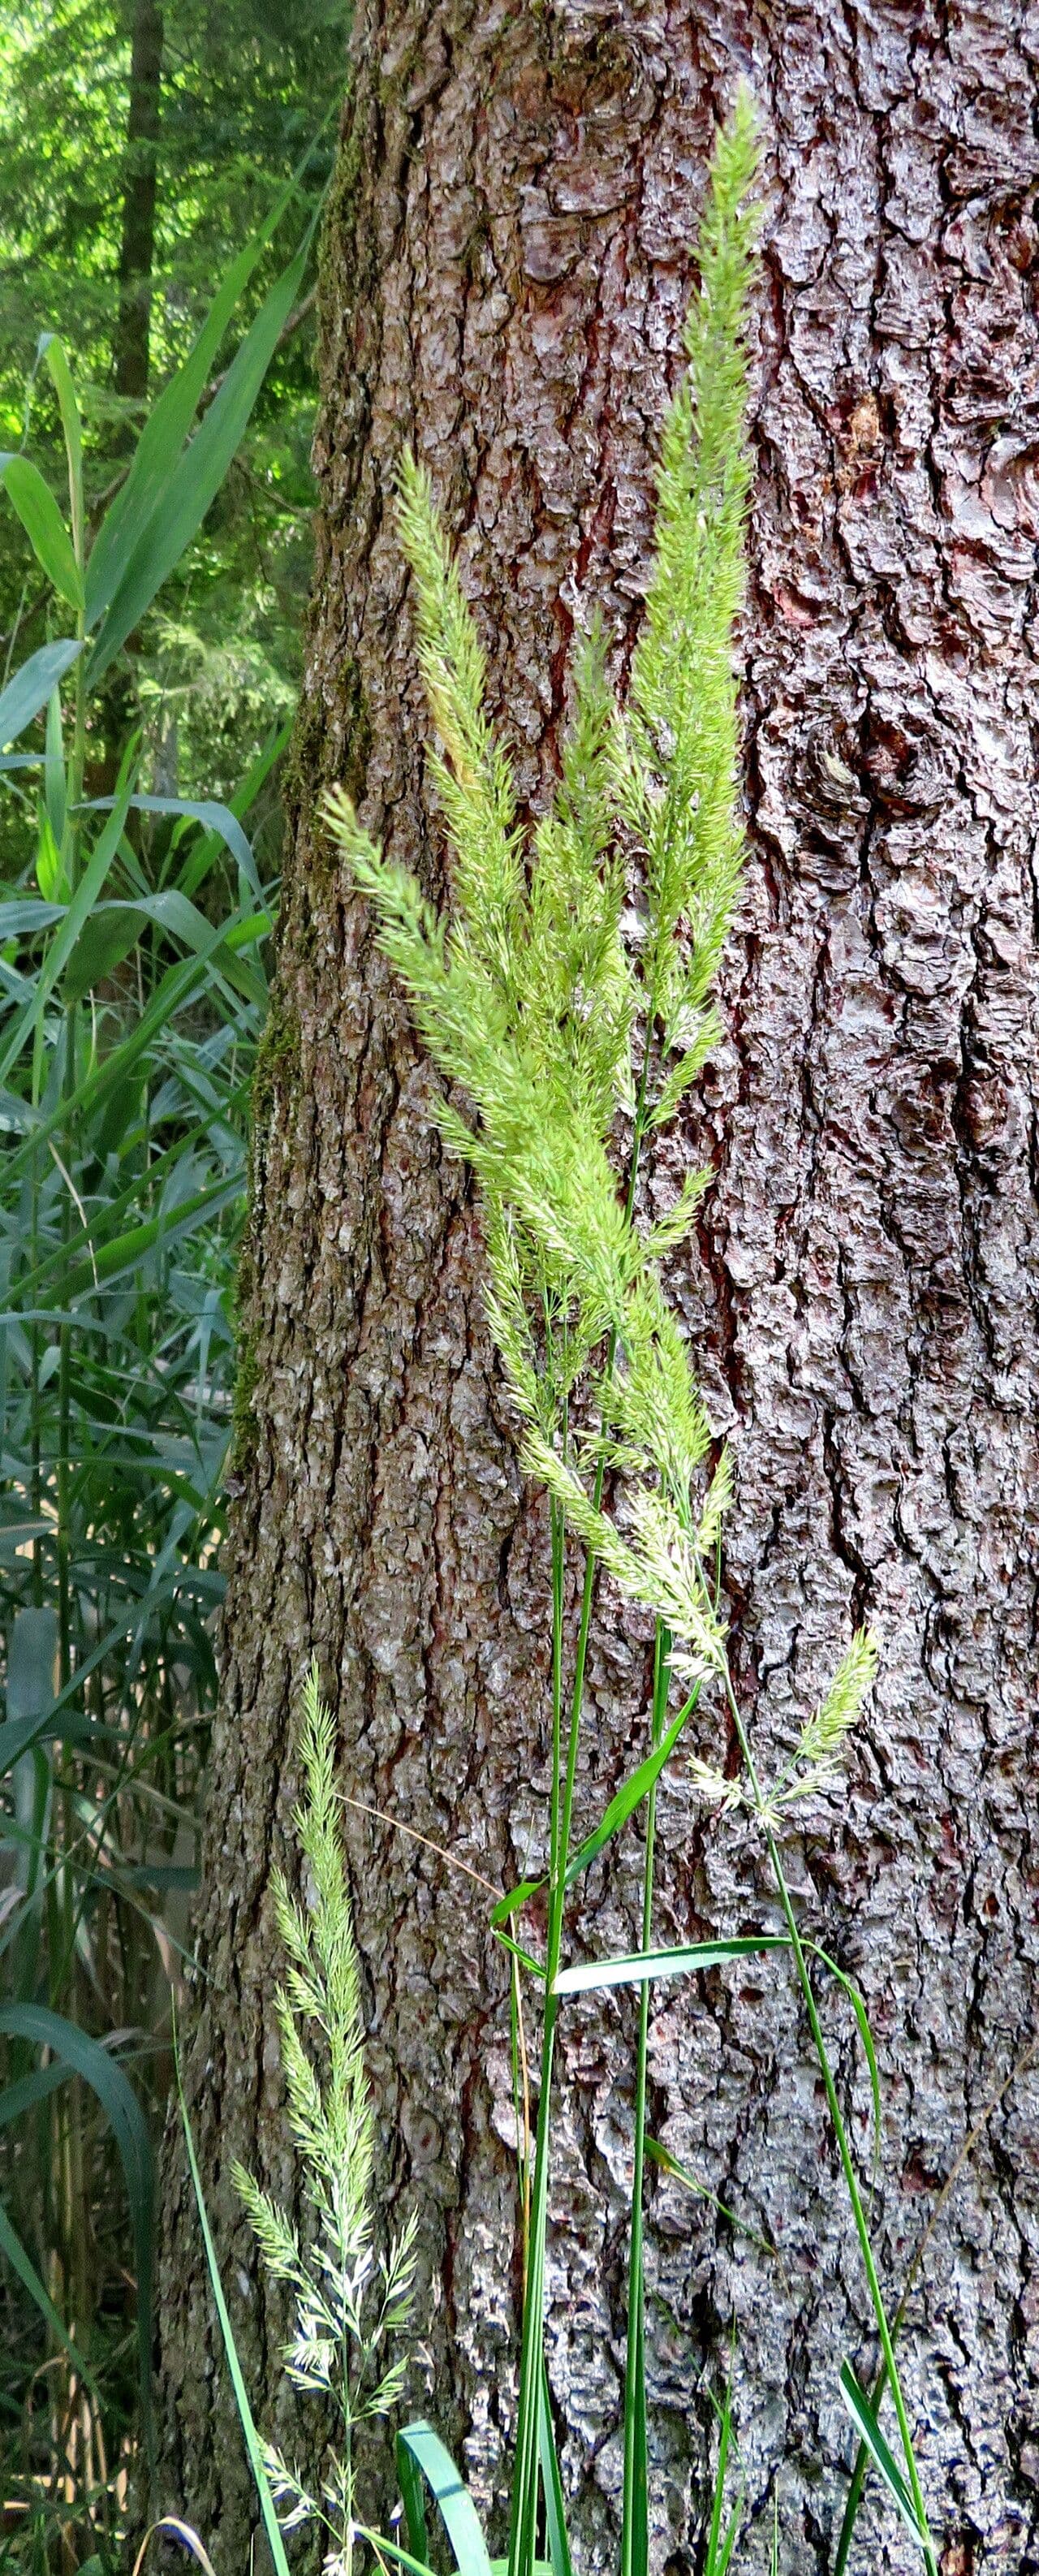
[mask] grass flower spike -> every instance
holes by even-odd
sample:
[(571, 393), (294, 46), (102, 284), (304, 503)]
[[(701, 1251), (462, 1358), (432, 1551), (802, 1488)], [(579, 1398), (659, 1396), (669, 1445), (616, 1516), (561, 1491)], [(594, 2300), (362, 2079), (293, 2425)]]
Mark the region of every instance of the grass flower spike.
[(356, 2516), (357, 2430), (393, 2412), (404, 2382), (408, 2354), (394, 2349), (412, 2310), (415, 2224), (409, 2221), (380, 2262), (374, 2252), (371, 2196), (374, 2126), (363, 2056), (364, 2040), (356, 1956), (333, 1782), (334, 1728), (313, 1667), (306, 1681), (299, 1751), (306, 1791), (291, 1820), (310, 1876), (309, 1902), (297, 1905), (280, 1870), (273, 1879), (276, 1919), (287, 1959), (286, 1981), (275, 1997), (289, 2124), (315, 2238), (306, 2248), (294, 2223), (239, 2164), (233, 2175), (269, 2275), (292, 2287), (296, 2319), (283, 2356), (289, 2376), (298, 2390), (332, 2401), (341, 2438), (317, 2496), (273, 2445), (265, 2445), (265, 2463), (284, 2531), (314, 2522), (324, 2528), (326, 2576), (350, 2568)]
[[(559, 2000), (583, 1968), (558, 1983), (571, 1880), (615, 1828), (609, 1819), (574, 1856), (571, 1835), (592, 1598), (598, 1567), (657, 1620), (647, 1750), (616, 1815), (645, 1812), (641, 1954), (613, 1962), (608, 1982), (639, 1983), (625, 2387), (621, 2576), (648, 2576), (648, 2453), (642, 2248), (650, 1978), (664, 1963), (703, 1964), (703, 1946), (669, 1954), (653, 1949), (655, 1798), (664, 1763), (705, 1693), (719, 1698), (739, 1768), (731, 1779), (696, 1760), (693, 1778), (721, 1816), (739, 1802), (764, 1837), (785, 1927), (775, 1946), (792, 1956), (822, 2076), (898, 2423), (904, 2477), (877, 2426), (871, 2455), (934, 2576), (936, 2563), (865, 2210), (814, 1997), (808, 1955), (827, 1964), (851, 1996), (875, 2068), (864, 2008), (842, 1971), (801, 1934), (778, 1839), (799, 1801), (831, 1777), (876, 1668), (873, 1640), (859, 1635), (771, 1792), (762, 1784), (748, 1723), (730, 1674), (722, 1596), (722, 1532), (733, 1489), (731, 1457), (716, 1449), (686, 1342), (666, 1294), (662, 1264), (695, 1229), (710, 1173), (689, 1172), (671, 1214), (640, 1231), (636, 1188), (655, 1133), (671, 1122), (717, 1037), (714, 982), (739, 893), (744, 848), (738, 801), (736, 621), (744, 590), (744, 531), (749, 492), (746, 323), (755, 274), (757, 121), (744, 89), (716, 143), (697, 252), (699, 277), (685, 329), (685, 369), (662, 427), (653, 561), (624, 704), (609, 689), (605, 638), (594, 616), (575, 656), (555, 792), (539, 821), (524, 827), (507, 747), (490, 724), (485, 658), (420, 465), (408, 454), (400, 465), (397, 526), (412, 578), (418, 652), (435, 734), (429, 762), (450, 848), (450, 905), (435, 910), (415, 878), (386, 859), (341, 791), (326, 798), (326, 818), (403, 986), (422, 1040), (455, 1096), (436, 1109), (444, 1140), (469, 1162), (477, 1184), (486, 1250), (488, 1314), (515, 1410), (521, 1460), (550, 1496), (552, 1587), (552, 1698), (542, 2042), (533, 2161), (524, 2156), (525, 2290), (508, 2576), (531, 2576), (555, 2528), (559, 2498), (550, 2464), (543, 2331), (554, 2046)], [(583, 1557), (583, 1589), (567, 1711), (563, 1698), (566, 1547)], [(851, 2376), (862, 2440), (871, 2442), (869, 2403)]]

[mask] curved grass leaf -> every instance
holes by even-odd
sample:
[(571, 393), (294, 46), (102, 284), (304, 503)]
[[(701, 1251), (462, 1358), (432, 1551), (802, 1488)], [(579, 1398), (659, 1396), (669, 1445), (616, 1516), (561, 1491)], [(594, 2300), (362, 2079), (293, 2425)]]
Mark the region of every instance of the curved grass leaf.
[[(239, 821), (249, 812), (271, 772), (287, 747), (292, 735), (294, 718), (290, 717), (273, 730), (226, 807), (219, 809)], [(192, 897), (208, 874), (224, 834), (206, 830), (192, 848), (179, 879), (182, 891)], [(187, 820), (181, 820), (171, 837), (170, 856), (175, 855), (187, 827)], [(194, 818), (201, 818), (208, 809), (204, 803), (190, 808)], [(271, 902), (271, 888), (260, 889), (260, 901)]]
[[(174, 816), (186, 822), (197, 822), (225, 844), (236, 860), (261, 910), (265, 909), (251, 845), (233, 809), (216, 799), (193, 800), (153, 795), (134, 795), (129, 800), (130, 810), (160, 816)], [(116, 800), (112, 798), (90, 800), (76, 808), (77, 812), (110, 811)]]
[[(211, 2560), (198, 2533), (179, 2516), (166, 2514), (150, 2525), (141, 2542), (134, 2561), (133, 2576), (139, 2576), (150, 2543), (156, 2537), (175, 2539), (204, 2571), (204, 2576), (216, 2576)], [(81, 2576), (88, 2576), (85, 2569)]]
[[(428, 2423), (421, 2419), (398, 2432), (395, 2447), (399, 2473), (406, 2502), (409, 2489), (414, 2499), (417, 2473), (425, 2481), (441, 2515), (460, 2576), (490, 2576), (491, 2563), (476, 2508), (456, 2466), (442, 2441)], [(424, 2511), (419, 2526), (425, 2532)], [(409, 2512), (409, 2531), (413, 2528)]]
[[(296, 257), (270, 291), (193, 439), (158, 485), (155, 503), (114, 585), (88, 660), (86, 684), (94, 689), (195, 536), (222, 483), (242, 439), (271, 358), (302, 281), (314, 227), (312, 223)], [(91, 589), (88, 573), (88, 620), (96, 616), (98, 591)]]
[(128, 2195), (135, 2248), (139, 2363), (142, 2418), (147, 2435), (151, 2422), (150, 2368), (154, 2239), (154, 2172), (150, 2138), (141, 2105), (123, 2069), (97, 2041), (47, 2006), (29, 2002), (0, 2003), (0, 2033), (45, 2047), (71, 2071), (81, 2076), (95, 2093), (109, 2123), (120, 2155)]
[(0, 692), (0, 745), (6, 746), (15, 741), (41, 711), (55, 689), (84, 649), (80, 640), (64, 639), (37, 648)]
[(73, 547), (56, 500), (38, 468), (24, 454), (0, 453), (0, 480), (20, 520), (42, 571), (60, 596), (78, 612), (82, 602), (82, 587)]
[(64, 2065), (53, 2062), (32, 2075), (15, 2080), (0, 2092), (0, 2127), (9, 2125), (48, 2098), (69, 2079), (69, 2069)]
[(94, 627), (112, 601), (124, 568), (168, 492), (172, 472), (183, 448), (224, 337), (258, 261), (291, 202), (311, 152), (312, 144), (263, 222), (228, 269), (188, 356), (156, 401), (142, 429), (126, 479), (110, 505), (93, 546), (86, 572), (86, 610), (88, 629)]
[(560, 1996), (623, 1986), (642, 1985), (651, 1980), (704, 1970), (729, 1960), (790, 1948), (787, 1935), (759, 1935), (713, 1941), (590, 1961), (558, 1973), (551, 1991)]

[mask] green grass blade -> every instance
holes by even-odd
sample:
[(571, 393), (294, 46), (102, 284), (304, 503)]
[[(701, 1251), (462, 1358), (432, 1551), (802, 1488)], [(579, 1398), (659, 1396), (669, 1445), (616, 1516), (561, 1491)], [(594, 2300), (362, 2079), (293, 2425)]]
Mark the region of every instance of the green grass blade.
[(803, 1946), (821, 1961), (838, 1982), (852, 2004), (867, 2062), (871, 2086), (874, 2129), (874, 2159), (879, 2157), (881, 2145), (882, 2110), (880, 2080), (875, 2048), (864, 2000), (856, 1984), (821, 1945), (813, 1941), (806, 1941)]
[(33, 2075), (18, 2079), (0, 2091), (0, 2127), (6, 2126), (33, 2109), (69, 2080), (70, 2072), (67, 2066), (53, 2062)]
[(42, 710), (54, 690), (82, 652), (83, 645), (73, 638), (45, 644), (31, 655), (0, 692), (0, 745), (6, 746), (17, 739)]
[(57, 593), (78, 612), (82, 601), (82, 587), (71, 540), (54, 496), (38, 469), (25, 455), (8, 453), (0, 454), (0, 481), (17, 513), (40, 567)]
[[(229, 849), (247, 881), (259, 908), (264, 910), (264, 899), (257, 875), (252, 848), (237, 816), (231, 808), (216, 799), (191, 800), (175, 797), (135, 795), (130, 798), (130, 810), (160, 816), (174, 816), (182, 820), (200, 823)], [(90, 801), (76, 809), (80, 812), (110, 811), (115, 801), (112, 797)]]
[(78, 564), (82, 561), (84, 527), (82, 435), (79, 407), (67, 358), (60, 340), (53, 333), (43, 333), (37, 345), (37, 358), (44, 360), (55, 388), (66, 446), (74, 553)]
[(843, 2361), (840, 2373), (841, 2392), (853, 2422), (904, 2522), (920, 2550), (927, 2554), (930, 2545), (928, 2536), (922, 2531), (911, 2491), (896, 2463), (873, 2409), (848, 2361)]
[[(294, 719), (290, 717), (271, 732), (230, 801), (229, 811), (239, 822), (249, 813), (266, 781), (291, 740)], [(209, 872), (219, 847), (221, 835), (207, 831), (193, 844), (179, 880), (183, 891), (190, 896), (195, 894)], [(175, 857), (187, 826), (185, 821), (177, 826), (171, 839), (170, 858)], [(268, 888), (263, 899), (271, 900)]]
[(681, 1946), (586, 1962), (558, 1973), (551, 1991), (560, 1996), (623, 1986), (642, 1985), (653, 1979), (694, 1972), (731, 1960), (790, 1947), (784, 1935), (756, 1935)]
[(501, 1947), (543, 1985), (545, 1976), (544, 1966), (526, 1949), (512, 1940), (509, 1936), (497, 1927), (494, 1927), (495, 1936)]
[(143, 427), (126, 480), (107, 511), (89, 559), (86, 580), (87, 629), (93, 629), (111, 603), (126, 564), (163, 501), (226, 332), (255, 267), (294, 196), (298, 179), (309, 158), (309, 150), (264, 220), (227, 271), (187, 358), (156, 401)]
[(408, 2571), (408, 2576), (432, 2576), (432, 2572), (426, 2563), (384, 2535), (361, 2523), (354, 2523), (355, 2536), (367, 2542), (376, 2558), (376, 2563), (387, 2557), (396, 2565)]
[(277, 342), (297, 296), (308, 258), (313, 224), (299, 252), (265, 299), (198, 431), (165, 480), (159, 498), (115, 584), (90, 653), (86, 675), (86, 687), (93, 690), (196, 535), (238, 449)]
[(410, 2447), (404, 2444), (398, 2435), (395, 2444), (396, 2461), (411, 2550), (420, 2562), (428, 2561), (429, 2549), (424, 2502), (423, 2481)]
[(720, 2435), (704, 2576), (724, 2576), (734, 2539), (739, 2507), (735, 2512), (723, 2537), (722, 2520), (732, 2427), (731, 2398), (731, 2384), (727, 2384), (720, 2412)]
[(5, 2257), (52, 2332), (57, 2343), (67, 2353), (77, 2372), (96, 2399), (101, 2400), (98, 2384), (89, 2364), (69, 2333), (35, 2268), (3, 2205), (0, 2200), (0, 2253)]
[(63, 749), (60, 692), (54, 690), (48, 702), (46, 721), (44, 772), (44, 791), (46, 811), (57, 852), (61, 852), (64, 843), (67, 820), (67, 796)]
[(492, 1929), (499, 1930), (514, 1913), (546, 1884), (543, 1878), (534, 1880), (523, 1880), (506, 1893), (492, 1908), (489, 1919)]
[(626, 2576), (648, 2576), (648, 2436), (645, 2367), (645, 2335), (641, 2208), (633, 2214), (633, 2232), (636, 2236), (629, 2288), (631, 2315), (628, 2370), (625, 2381), (625, 2459), (624, 2538), (621, 2562)]
[(694, 1703), (690, 1701), (673, 1722), (661, 1742), (638, 1767), (610, 1801), (597, 1827), (576, 1852), (567, 1867), (566, 1882), (568, 1886), (589, 1867), (608, 1842), (628, 1820), (656, 1783), (692, 1711)]
[(398, 2463), (405, 2452), (430, 2490), (442, 2518), (460, 2576), (490, 2576), (490, 2562), (481, 2525), (473, 2501), (449, 2452), (429, 2424), (421, 2419), (401, 2430), (396, 2441)]
[(276, 2576), (292, 2576), (264, 2462), (262, 2445), (252, 2412), (237, 2351), (209, 2223), (190, 2120), (185, 2099), (175, 2031), (174, 2036), (174, 2060), (177, 2097), (213, 2297), (248, 2456)]
[(151, 2430), (151, 2357), (155, 2199), (153, 2158), (147, 2124), (136, 2094), (120, 2064), (95, 2039), (48, 2006), (27, 2002), (0, 2004), (0, 2033), (43, 2046), (91, 2086), (108, 2120), (122, 2164), (130, 2208), (137, 2277), (137, 2329), (142, 2418), (147, 2439)]
[(30, 1001), (15, 1015), (14, 1023), (0, 1057), (0, 1082), (4, 1081), (42, 1019), (46, 1002), (61, 975), (112, 866), (125, 820), (128, 798), (121, 798), (89, 859), (81, 881), (39, 969)]
[(546, 2363), (542, 2350), (538, 2439), (545, 2512), (545, 2531), (552, 2576), (572, 2576), (572, 2564), (566, 2527), (565, 2506), (553, 2424)]
[(685, 2164), (648, 2133), (645, 2140), (646, 2153), (663, 2172), (672, 2176), (694, 2195), (704, 2200), (729, 2222), (737, 2233), (742, 2235), (774, 2259), (778, 2250), (775, 2246), (749, 2226), (726, 2204), (694, 2175)]

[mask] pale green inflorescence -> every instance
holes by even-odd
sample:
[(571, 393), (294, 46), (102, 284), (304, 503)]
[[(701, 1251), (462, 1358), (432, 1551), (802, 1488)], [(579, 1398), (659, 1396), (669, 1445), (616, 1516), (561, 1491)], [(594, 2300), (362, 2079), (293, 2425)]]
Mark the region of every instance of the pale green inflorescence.
[[(738, 728), (734, 628), (744, 588), (744, 526), (749, 487), (745, 325), (757, 230), (755, 109), (744, 90), (717, 141), (698, 248), (700, 279), (684, 332), (688, 366), (665, 419), (657, 484), (655, 554), (624, 709), (609, 688), (603, 635), (594, 619), (576, 657), (571, 718), (552, 805), (528, 840), (519, 827), (509, 756), (487, 722), (485, 658), (421, 468), (408, 454), (400, 467), (399, 531), (415, 589), (419, 657), (439, 743), (431, 761), (453, 851), (451, 923), (430, 906), (413, 876), (386, 861), (341, 791), (327, 797), (327, 821), (378, 918), (380, 945), (400, 976), (428, 1053), (473, 1106), (471, 1119), (445, 1100), (436, 1109), (444, 1139), (471, 1163), (480, 1187), (487, 1245), (489, 1318), (521, 1425), (522, 1460), (628, 1598), (654, 1611), (669, 1633), (672, 1671), (687, 1690), (726, 1663), (715, 1576), (720, 1525), (733, 1488), (726, 1450), (707, 1479), (711, 1435), (689, 1355), (661, 1284), (660, 1261), (691, 1231), (710, 1173), (690, 1173), (673, 1212), (643, 1235), (617, 1180), (617, 1124), (633, 1130), (632, 1170), (648, 1133), (670, 1121), (718, 1037), (713, 985), (739, 890), (744, 848), (737, 801)], [(786, 1799), (824, 1781), (873, 1669), (873, 1647), (860, 1638), (776, 1790)], [(723, 1785), (701, 1767), (697, 1775), (708, 1796)], [(605, 1471), (613, 1475), (609, 1510), (601, 1503)]]
[[(372, 2177), (374, 2122), (364, 2065), (364, 2033), (354, 1939), (333, 1780), (334, 1724), (319, 1694), (316, 1665), (307, 1678), (298, 1748), (306, 1790), (291, 1819), (311, 1880), (306, 1907), (295, 1903), (280, 1870), (272, 1877), (276, 1920), (287, 1961), (286, 1982), (275, 1994), (275, 2009), (297, 2167), (315, 2224), (315, 2244), (305, 2250), (298, 2228), (240, 2164), (233, 2175), (270, 2276), (290, 2284), (295, 2300), (294, 2330), (283, 2352), (289, 2377), (298, 2389), (331, 2400), (340, 2420), (341, 2448), (333, 2451), (317, 2496), (272, 2444), (265, 2445), (265, 2464), (284, 2530), (315, 2522), (325, 2530), (325, 2576), (338, 2576), (351, 2565), (356, 2511), (355, 2436), (358, 2428), (390, 2413), (402, 2392), (408, 2354), (392, 2348), (412, 2316), (415, 2222), (411, 2219), (378, 2261), (373, 2246)], [(316, 2040), (321, 2071), (310, 2052)]]

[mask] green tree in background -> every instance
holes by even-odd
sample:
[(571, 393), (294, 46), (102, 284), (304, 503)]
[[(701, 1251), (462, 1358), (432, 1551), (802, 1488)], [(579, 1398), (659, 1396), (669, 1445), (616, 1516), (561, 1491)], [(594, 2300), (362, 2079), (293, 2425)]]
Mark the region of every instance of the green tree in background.
[[(230, 0), (216, 12), (193, 0), (23, 0), (0, 34), (0, 447), (19, 446), (39, 330), (55, 329), (76, 352), (86, 418), (88, 502), (96, 509), (117, 478), (147, 402), (184, 354), (231, 254), (261, 221), (274, 195), (313, 145), (298, 187), (303, 221), (326, 184), (334, 139), (332, 113), (342, 93), (350, 0), (274, 0), (261, 11), (248, 0)], [(106, 695), (104, 740), (93, 742), (95, 786), (110, 791), (128, 731), (142, 723), (152, 784), (161, 791), (229, 794), (294, 695), (309, 571), (310, 441), (315, 393), (309, 295), (277, 352), (242, 453), (200, 536), (135, 639), (129, 665)], [(0, 675), (43, 639), (45, 606), (28, 547), (12, 541), (0, 566)], [(32, 453), (60, 489), (61, 431), (50, 391), (38, 377), (32, 384)], [(277, 243), (260, 263), (241, 319), (247, 324), (281, 264)]]

